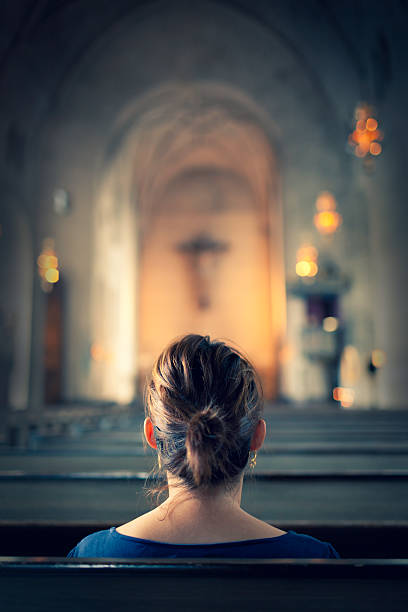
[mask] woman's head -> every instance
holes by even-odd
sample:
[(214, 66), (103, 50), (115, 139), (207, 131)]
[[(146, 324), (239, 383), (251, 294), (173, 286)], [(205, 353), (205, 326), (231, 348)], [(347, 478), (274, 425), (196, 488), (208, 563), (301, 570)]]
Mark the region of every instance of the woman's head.
[[(162, 468), (178, 479), (189, 489), (204, 488), (209, 489), (232, 483), (238, 479), (246, 466), (253, 439), (262, 414), (262, 401), (260, 385), (253, 367), (248, 360), (235, 349), (222, 342), (198, 335), (187, 335), (172, 343), (161, 353), (153, 367), (152, 374), (146, 388), (147, 437), (149, 442), (149, 426), (152, 428), (150, 439), (156, 442)], [(261, 446), (257, 440), (254, 445)]]

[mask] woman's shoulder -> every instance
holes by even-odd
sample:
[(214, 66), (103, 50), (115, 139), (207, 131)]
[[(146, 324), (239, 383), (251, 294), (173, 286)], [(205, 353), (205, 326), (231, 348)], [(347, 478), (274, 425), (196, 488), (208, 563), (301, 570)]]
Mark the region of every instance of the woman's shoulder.
[(102, 553), (106, 551), (107, 546), (112, 538), (114, 528), (112, 527), (109, 529), (103, 530), (89, 534), (84, 538), (68, 553), (67, 557), (94, 557), (103, 556)]
[(75, 548), (70, 551), (67, 557), (126, 557), (149, 556), (194, 556), (264, 558), (339, 558), (338, 554), (332, 545), (305, 534), (289, 531), (280, 536), (260, 538), (246, 540), (205, 544), (178, 544), (155, 541), (134, 537), (119, 533), (115, 527), (111, 527), (110, 529), (92, 533), (80, 541)]
[(287, 531), (287, 536), (282, 543), (289, 557), (310, 558), (339, 558), (339, 554), (330, 543), (318, 539), (310, 535), (298, 533), (294, 531)]
[(331, 558), (339, 558), (339, 554), (330, 543), (319, 540), (311, 536), (305, 534), (301, 534), (290, 530), (280, 536), (270, 537), (243, 542), (231, 543), (231, 545), (238, 545), (237, 555), (248, 558), (266, 558), (275, 559), (298, 558), (316, 558), (320, 559)]
[(304, 534), (300, 534), (291, 530), (279, 536), (257, 539), (240, 542), (230, 543), (231, 548), (236, 547), (237, 556), (252, 558), (268, 558), (272, 559), (297, 558), (339, 558), (338, 554), (331, 544), (319, 540), (311, 536)]

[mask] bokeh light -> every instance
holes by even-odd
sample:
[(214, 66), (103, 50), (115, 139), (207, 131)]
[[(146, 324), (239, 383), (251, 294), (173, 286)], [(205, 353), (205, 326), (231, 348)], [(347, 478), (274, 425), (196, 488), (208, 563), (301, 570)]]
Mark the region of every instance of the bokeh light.
[(59, 267), (59, 261), (54, 249), (54, 240), (50, 238), (46, 238), (43, 242), (43, 246), (41, 254), (37, 257), (38, 273), (42, 280), (41, 285), (43, 290), (48, 293), (51, 291), (53, 285), (58, 282), (60, 278)]
[(299, 248), (297, 252), (297, 260), (299, 261), (303, 260), (308, 261), (316, 261), (318, 256), (318, 252), (316, 248), (314, 246), (308, 245), (309, 246), (304, 246)]
[(376, 130), (378, 126), (378, 122), (376, 119), (372, 118), (368, 118), (366, 122), (366, 129), (370, 131), (374, 131)]
[(328, 316), (323, 319), (323, 327), (324, 331), (329, 332), (334, 332), (338, 329), (339, 323), (337, 318), (332, 316)]
[(336, 210), (337, 204), (334, 196), (329, 192), (325, 191), (320, 193), (316, 201), (315, 205), (318, 212), (314, 215), (314, 223), (319, 232), (323, 235), (330, 235), (336, 232), (336, 231), (342, 222), (342, 217)]
[(327, 211), (323, 211), (316, 214), (314, 218), (314, 222), (316, 227), (320, 233), (325, 234), (333, 234), (341, 224), (341, 217), (338, 212)]
[(296, 274), (299, 276), (304, 277), (309, 276), (309, 274), (311, 270), (310, 262), (306, 261), (300, 261), (296, 263)]
[(363, 158), (380, 155), (382, 151), (382, 147), (379, 143), (383, 138), (383, 134), (378, 128), (378, 120), (373, 117), (374, 109), (366, 104), (362, 104), (357, 107), (355, 114), (356, 123), (353, 131), (349, 136), (348, 141), (350, 146), (357, 157)]
[(335, 387), (333, 390), (333, 400), (340, 402), (341, 406), (345, 408), (349, 408), (353, 405), (355, 397), (355, 393), (354, 389), (345, 387)]
[(386, 362), (386, 355), (384, 351), (380, 349), (376, 349), (371, 352), (371, 362), (375, 368), (379, 369), (380, 368), (384, 366)]
[(53, 284), (59, 281), (59, 272), (58, 270), (53, 268), (49, 268), (45, 273), (45, 280), (50, 283)]
[(382, 147), (380, 143), (376, 142), (372, 142), (370, 146), (370, 153), (375, 156), (379, 155), (382, 151)]
[(317, 275), (318, 271), (318, 267), (317, 262), (318, 252), (316, 248), (311, 245), (306, 245), (308, 246), (303, 246), (298, 249), (297, 253), (296, 274), (301, 277), (313, 277)]
[(326, 191), (322, 191), (319, 195), (316, 201), (316, 209), (319, 211), (333, 211), (336, 209), (337, 205), (336, 201), (332, 193)]

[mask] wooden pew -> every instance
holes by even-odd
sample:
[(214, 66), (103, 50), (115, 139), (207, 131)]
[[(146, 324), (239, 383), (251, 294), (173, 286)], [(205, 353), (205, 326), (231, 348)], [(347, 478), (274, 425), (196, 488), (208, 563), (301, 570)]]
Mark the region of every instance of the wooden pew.
[(408, 560), (226, 560), (222, 559), (154, 560), (144, 559), (132, 560), (99, 560), (2, 557), (0, 561), (0, 609), (5, 612), (71, 612), (79, 610), (103, 612), (129, 611), (204, 612), (228, 611), (275, 612), (405, 612), (408, 608)]
[[(294, 524), (288, 523), (279, 523), (279, 527), (285, 531), (292, 530), (307, 534), (322, 540), (332, 543), (342, 558), (408, 558), (408, 521), (402, 522), (373, 523), (365, 522), (353, 524), (345, 523), (333, 523), (319, 524), (307, 522)], [(63, 557), (84, 537), (93, 532), (109, 528), (112, 523), (70, 522), (34, 522), (0, 521), (0, 556), (32, 556)]]

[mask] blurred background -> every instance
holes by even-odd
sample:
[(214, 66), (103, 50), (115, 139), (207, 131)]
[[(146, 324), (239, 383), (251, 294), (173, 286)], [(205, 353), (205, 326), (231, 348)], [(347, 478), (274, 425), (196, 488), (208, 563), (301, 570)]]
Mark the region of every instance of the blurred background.
[[(0, 7), (0, 181), (0, 454), (5, 503), (2, 518), (58, 519), (96, 517), (124, 521), (134, 509), (135, 488), (152, 466), (153, 456), (143, 449), (141, 437), (143, 383), (157, 353), (176, 335), (193, 332), (232, 341), (248, 354), (263, 378), (269, 436), (251, 485), (259, 492), (247, 499), (264, 518), (279, 517), (337, 519), (403, 519), (407, 510), (403, 493), (408, 466), (407, 369), (407, 263), (408, 7), (406, 0), (213, 1), (3, 0)], [(316, 481), (309, 509), (291, 504), (292, 480), (324, 473), (335, 480)], [(125, 495), (111, 495), (114, 486), (128, 487), (127, 507), (107, 506)], [(91, 471), (94, 485), (79, 489)]]

